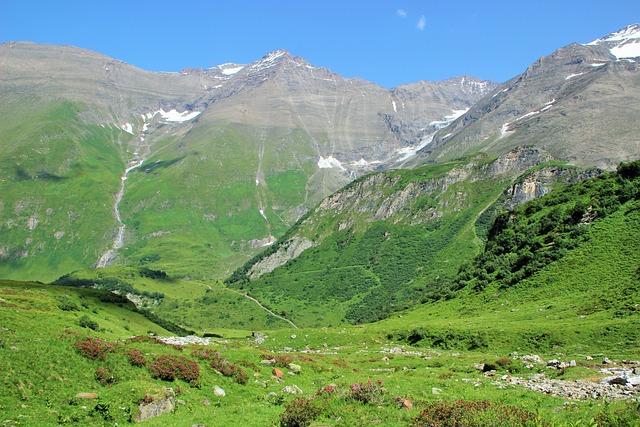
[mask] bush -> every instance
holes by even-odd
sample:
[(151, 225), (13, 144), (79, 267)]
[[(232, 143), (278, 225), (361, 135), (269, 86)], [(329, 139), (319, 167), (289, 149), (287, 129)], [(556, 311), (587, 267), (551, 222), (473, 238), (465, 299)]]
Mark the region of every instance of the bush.
[(140, 350), (136, 349), (129, 349), (124, 351), (124, 354), (129, 357), (130, 364), (133, 366), (137, 366), (139, 367), (146, 366), (147, 362), (146, 358), (144, 356)]
[(99, 327), (98, 323), (94, 321), (86, 315), (84, 315), (79, 318), (78, 322), (79, 326), (91, 329), (95, 331), (95, 330), (99, 329)]
[(381, 404), (384, 400), (384, 396), (386, 391), (382, 385), (382, 380), (378, 380), (375, 384), (369, 379), (366, 384), (362, 383), (350, 384), (350, 393), (349, 397), (354, 400), (367, 404)]
[(97, 382), (104, 386), (114, 384), (117, 382), (117, 378), (113, 373), (112, 369), (107, 367), (108, 368), (100, 368), (96, 370), (94, 376)]
[(606, 402), (605, 409), (596, 416), (595, 420), (598, 427), (621, 427), (636, 426), (640, 425), (640, 410), (636, 404), (628, 403), (624, 407), (612, 408), (610, 404)]
[(280, 425), (283, 427), (308, 427), (314, 419), (320, 414), (321, 410), (315, 403), (315, 399), (311, 398), (307, 399), (299, 397), (294, 400), (285, 406), (285, 410), (280, 419)]
[(248, 374), (237, 365), (231, 363), (220, 353), (214, 350), (208, 349), (203, 349), (192, 352), (192, 355), (202, 359), (210, 361), (211, 368), (219, 372), (224, 376), (233, 378), (236, 383), (243, 385), (247, 383), (249, 378)]
[(152, 377), (161, 379), (167, 381), (174, 381), (176, 378), (192, 384), (197, 384), (199, 376), (199, 366), (197, 362), (180, 355), (160, 355), (156, 360), (156, 361), (148, 365), (151, 372)]
[(74, 345), (79, 354), (89, 359), (96, 360), (105, 360), (106, 354), (114, 350), (114, 346), (106, 341), (98, 338), (94, 338), (89, 336), (86, 340), (78, 341)]
[(416, 417), (412, 419), (410, 427), (512, 427), (542, 426), (546, 424), (534, 413), (524, 409), (486, 400), (478, 401), (469, 401), (462, 400), (454, 402), (435, 402), (430, 404)]

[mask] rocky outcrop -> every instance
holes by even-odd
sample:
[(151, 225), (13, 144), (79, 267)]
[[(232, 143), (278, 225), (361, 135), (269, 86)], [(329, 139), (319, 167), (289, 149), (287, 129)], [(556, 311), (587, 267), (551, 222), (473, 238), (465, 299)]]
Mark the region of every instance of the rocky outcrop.
[(597, 169), (582, 170), (569, 166), (548, 166), (535, 170), (519, 179), (509, 188), (504, 192), (508, 199), (504, 202), (508, 209), (512, 209), (516, 206), (545, 195), (558, 183), (572, 183), (595, 177), (603, 172)]
[(139, 413), (133, 418), (137, 423), (166, 413), (170, 413), (174, 410), (176, 402), (175, 393), (172, 388), (165, 388), (162, 396), (157, 396), (147, 395), (139, 404)]
[(313, 241), (297, 236), (296, 236), (279, 247), (275, 253), (263, 258), (251, 267), (248, 274), (251, 279), (253, 279), (272, 271), (276, 268), (295, 258), (300, 255), (303, 251), (316, 245)]

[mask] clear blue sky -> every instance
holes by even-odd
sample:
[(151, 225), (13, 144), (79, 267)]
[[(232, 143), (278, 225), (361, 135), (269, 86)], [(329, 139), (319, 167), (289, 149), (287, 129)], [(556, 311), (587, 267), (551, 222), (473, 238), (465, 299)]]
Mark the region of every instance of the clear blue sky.
[(640, 20), (640, 0), (537, 0), (531, 1), (475, 0), (281, 0), (171, 0), (0, 0), (0, 41), (27, 41), (75, 46), (90, 49), (150, 71), (176, 71), (190, 67), (206, 68), (227, 62), (246, 63), (257, 60), (272, 50), (285, 49), (316, 66), (326, 67), (346, 77), (360, 77), (388, 88), (421, 80), (440, 80), (465, 74), (502, 82), (522, 72), (536, 59), (572, 42), (586, 43)]

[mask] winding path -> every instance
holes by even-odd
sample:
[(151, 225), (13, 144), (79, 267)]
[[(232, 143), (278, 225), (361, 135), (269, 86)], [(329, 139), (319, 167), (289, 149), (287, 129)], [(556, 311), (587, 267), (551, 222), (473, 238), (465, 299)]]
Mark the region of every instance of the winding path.
[[(250, 296), (249, 295), (233, 289), (228, 288), (224, 288), (224, 289), (242, 296), (251, 300), (264, 310), (266, 311), (273, 316), (282, 320), (290, 324), (293, 328), (298, 329), (299, 329), (299, 327), (295, 325), (292, 321), (281, 316), (275, 313), (261, 304), (258, 300)], [(211, 289), (210, 285), (208, 289)]]

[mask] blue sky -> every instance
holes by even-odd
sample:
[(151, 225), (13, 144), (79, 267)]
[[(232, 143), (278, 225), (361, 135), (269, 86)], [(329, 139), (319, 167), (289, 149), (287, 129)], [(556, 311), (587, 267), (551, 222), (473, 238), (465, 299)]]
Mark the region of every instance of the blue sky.
[(632, 23), (640, 22), (640, 0), (538, 0), (534, 1), (400, 0), (228, 0), (224, 1), (184, 0), (0, 0), (0, 41), (29, 41), (76, 46), (96, 51), (150, 71), (178, 71), (184, 68), (206, 68), (227, 62), (245, 63), (257, 60), (270, 51), (283, 48), (317, 66), (325, 67), (346, 77), (359, 77), (388, 88), (421, 80), (435, 81), (465, 74), (502, 82), (522, 72), (536, 59), (572, 42), (586, 43)]

